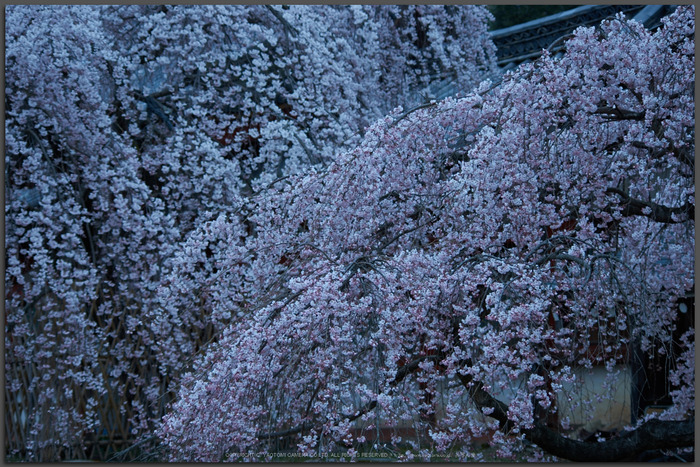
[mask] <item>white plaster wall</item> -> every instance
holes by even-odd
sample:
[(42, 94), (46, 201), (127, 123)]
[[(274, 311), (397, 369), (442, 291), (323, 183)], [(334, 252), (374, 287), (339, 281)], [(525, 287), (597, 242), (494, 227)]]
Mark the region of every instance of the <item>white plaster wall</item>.
[[(576, 381), (566, 385), (558, 395), (558, 404), (560, 411), (560, 420), (567, 416), (570, 420), (571, 428), (592, 432), (597, 430), (610, 431), (618, 430), (631, 423), (631, 373), (629, 368), (625, 366), (619, 366), (614, 369), (613, 376), (608, 375), (604, 367), (595, 367), (589, 370), (579, 370), (575, 372)], [(582, 405), (576, 407), (577, 403)]]

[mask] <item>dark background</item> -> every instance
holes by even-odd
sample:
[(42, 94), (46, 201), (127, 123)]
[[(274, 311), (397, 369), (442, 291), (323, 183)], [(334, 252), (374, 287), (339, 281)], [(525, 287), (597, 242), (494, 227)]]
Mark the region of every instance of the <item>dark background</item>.
[(489, 30), (495, 30), (511, 26), (533, 20), (542, 17), (558, 13), (578, 7), (579, 5), (487, 5), (488, 10), (494, 15), (495, 19), (489, 26)]

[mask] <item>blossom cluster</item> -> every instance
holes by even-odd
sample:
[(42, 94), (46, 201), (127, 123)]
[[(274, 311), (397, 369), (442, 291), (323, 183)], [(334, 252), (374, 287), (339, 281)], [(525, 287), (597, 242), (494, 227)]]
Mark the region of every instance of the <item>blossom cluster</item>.
[(272, 303), (288, 286), (286, 277), (273, 286), (266, 281), (289, 268), (279, 257), (267, 264), (281, 247), (251, 250), (252, 239), (267, 236), (256, 224), (258, 201), (246, 201), (275, 180), (329, 165), (337, 153), (358, 143), (366, 127), (396, 105), (412, 105), (423, 90), (445, 73), (467, 90), (495, 69), (495, 51), (486, 31), (489, 14), (484, 7), (407, 6), (403, 7), (247, 6), (41, 6), (8, 6), (6, 21), (5, 207), (6, 287), (5, 367), (13, 430), (10, 452), (31, 460), (58, 460), (103, 434), (103, 429), (140, 436), (153, 430), (192, 355), (215, 334), (240, 321), (267, 300)]
[[(596, 367), (615, 377), (635, 346), (643, 351), (673, 343), (679, 302), (694, 284), (694, 7), (679, 7), (655, 33), (621, 16), (575, 32), (562, 58), (544, 57), (505, 75), (499, 83), (484, 81), (474, 91), (407, 111), (398, 107), (372, 125), (354, 148), (340, 153), (324, 168), (315, 168), (275, 181), (245, 201), (245, 221), (253, 233), (241, 241), (220, 241), (227, 231), (241, 228), (240, 217), (205, 225), (197, 234), (218, 244), (216, 268), (206, 286), (213, 314), (236, 314), (218, 341), (208, 346), (185, 379), (159, 433), (173, 461), (222, 461), (275, 448), (274, 441), (288, 438), (299, 452), (323, 457), (335, 452), (355, 452), (379, 426), (412, 427), (415, 439), (392, 439), (392, 450), (430, 457), (421, 440), (439, 452), (459, 450), (468, 459), (470, 443), (487, 435), (501, 457), (513, 458), (524, 450), (526, 433), (545, 422), (565, 398), (576, 411), (593, 416), (593, 406), (574, 393), (579, 372)], [(685, 418), (693, 409), (692, 334), (682, 336), (683, 352), (672, 376), (674, 413)], [(564, 417), (554, 429), (565, 433), (568, 422)], [(174, 307), (172, 316), (190, 312)]]

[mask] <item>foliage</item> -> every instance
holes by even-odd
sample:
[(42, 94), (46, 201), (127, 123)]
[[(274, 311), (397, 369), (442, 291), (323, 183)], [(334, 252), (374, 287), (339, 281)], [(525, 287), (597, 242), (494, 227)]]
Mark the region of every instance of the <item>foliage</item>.
[[(370, 127), (357, 147), (339, 154), (328, 167), (293, 175), (246, 199), (246, 216), (223, 214), (195, 230), (188, 241), (196, 253), (208, 245), (217, 259), (213, 273), (190, 282), (185, 259), (160, 292), (163, 305), (173, 317), (189, 313), (193, 306), (184, 305), (194, 287), (206, 294), (214, 313), (239, 313), (186, 377), (160, 432), (175, 461), (230, 461), (272, 450), (279, 439), (288, 439), (298, 453), (323, 457), (339, 451), (353, 458), (380, 425), (411, 427), (412, 436), (395, 434), (387, 448), (411, 456), (429, 455), (426, 447), (470, 458), (472, 444), (486, 435), (501, 458), (514, 458), (534, 444), (539, 446), (534, 458), (566, 457), (581, 460), (628, 459), (645, 450), (693, 446), (694, 388), (692, 330), (673, 343), (678, 301), (694, 286), (694, 7), (680, 7), (654, 34), (621, 15), (595, 28), (578, 28), (561, 60), (548, 55), (505, 76), (500, 83), (483, 82), (473, 93), (404, 111), (400, 107)], [(644, 352), (665, 351), (668, 365), (678, 365), (672, 376), (674, 406), (658, 420), (648, 417), (607, 442), (588, 443), (572, 439), (566, 417), (550, 421), (564, 401), (591, 418), (594, 412), (576, 392), (583, 370), (600, 367), (613, 379), (636, 345)], [(435, 414), (438, 396), (443, 413)]]
[[(232, 280), (232, 251), (239, 247), (243, 258), (250, 238), (264, 237), (245, 216), (254, 216), (247, 198), (277, 179), (328, 166), (337, 153), (358, 144), (366, 127), (396, 105), (414, 105), (434, 78), (448, 74), (467, 90), (494, 70), (494, 47), (485, 30), (490, 15), (484, 7), (404, 6), (400, 7), (246, 6), (121, 6), (11, 6), (6, 9), (6, 147), (5, 166), (6, 220), (6, 383), (12, 403), (27, 410), (13, 415), (16, 423), (26, 423), (27, 443), (18, 454), (30, 460), (59, 460), (100, 434), (106, 422), (127, 419), (119, 429), (138, 436), (152, 431), (162, 416), (167, 395), (203, 340), (247, 315), (247, 307), (261, 303), (254, 285), (265, 271), (248, 268), (242, 260), (237, 285), (223, 296), (220, 289), (207, 296), (202, 281)], [(162, 290), (171, 290), (178, 298), (161, 306)]]

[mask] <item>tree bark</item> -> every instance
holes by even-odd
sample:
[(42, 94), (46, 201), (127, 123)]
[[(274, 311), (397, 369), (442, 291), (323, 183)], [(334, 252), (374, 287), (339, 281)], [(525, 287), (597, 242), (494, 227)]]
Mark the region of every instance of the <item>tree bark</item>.
[[(694, 418), (689, 420), (675, 421), (650, 420), (633, 431), (625, 432), (615, 438), (601, 442), (586, 442), (571, 439), (537, 421), (532, 428), (524, 431), (527, 439), (549, 453), (564, 459), (588, 462), (630, 460), (645, 451), (649, 450), (694, 447)], [(460, 375), (461, 382), (470, 392), (472, 399), (480, 409), (492, 408), (493, 412), (489, 415), (499, 421), (502, 430), (509, 431), (513, 428), (513, 422), (508, 418), (507, 405), (483, 390), (480, 383), (471, 383), (471, 377)]]
[(537, 422), (534, 428), (525, 434), (528, 439), (546, 451), (559, 457), (570, 460), (587, 462), (633, 460), (637, 456), (645, 451), (660, 449), (668, 449), (694, 446), (694, 419), (679, 421), (664, 421), (653, 419), (645, 423), (635, 430), (623, 433), (615, 438), (601, 442), (586, 442), (569, 439)]

